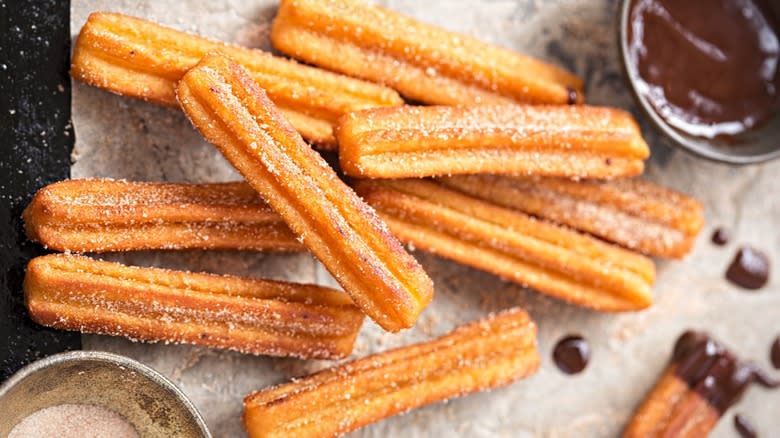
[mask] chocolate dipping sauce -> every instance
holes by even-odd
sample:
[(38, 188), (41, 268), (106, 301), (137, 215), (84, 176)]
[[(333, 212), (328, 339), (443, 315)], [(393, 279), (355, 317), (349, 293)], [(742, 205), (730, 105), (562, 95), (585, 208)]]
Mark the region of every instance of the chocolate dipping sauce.
[(770, 9), (770, 0), (632, 0), (628, 33), (629, 62), (640, 77), (636, 80), (637, 91), (649, 101), (659, 115), (672, 126), (691, 135), (709, 138), (724, 135), (732, 136), (750, 129), (768, 119), (780, 106), (780, 43), (778, 39), (778, 10)]
[(757, 438), (757, 433), (754, 427), (746, 417), (740, 414), (736, 414), (734, 418), (734, 425), (741, 438)]
[(575, 374), (579, 373), (585, 369), (588, 363), (590, 356), (590, 351), (588, 343), (580, 336), (572, 335), (564, 338), (559, 341), (554, 348), (553, 355), (553, 359), (560, 370), (567, 374)]
[(728, 268), (726, 274), (726, 278), (732, 283), (743, 288), (753, 290), (760, 289), (768, 282), (769, 276), (769, 259), (767, 255), (761, 251), (750, 247), (742, 247), (738, 252)]

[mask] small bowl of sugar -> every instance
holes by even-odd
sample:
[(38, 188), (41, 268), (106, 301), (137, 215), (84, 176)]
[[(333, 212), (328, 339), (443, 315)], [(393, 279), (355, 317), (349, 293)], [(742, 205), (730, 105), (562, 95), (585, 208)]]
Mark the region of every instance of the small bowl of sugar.
[(91, 351), (75, 351), (53, 355), (33, 363), (20, 370), (0, 387), (0, 437), (21, 438), (55, 436), (61, 438), (80, 437), (115, 438), (176, 437), (207, 438), (211, 436), (202, 418), (194, 406), (174, 384), (152, 369), (134, 360), (110, 353)]

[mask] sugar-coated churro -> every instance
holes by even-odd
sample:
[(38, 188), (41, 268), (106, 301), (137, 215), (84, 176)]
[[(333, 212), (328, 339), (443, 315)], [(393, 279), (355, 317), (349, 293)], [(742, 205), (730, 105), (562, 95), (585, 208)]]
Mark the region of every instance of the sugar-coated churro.
[(428, 404), (471, 393), (509, 384), (534, 373), (540, 364), (536, 344), (536, 326), (523, 310), (512, 309), (463, 326), (437, 339), (369, 356), (284, 384), (253, 393), (244, 400), (243, 424), (250, 438), (294, 437), (335, 437), (388, 417)]
[(557, 225), (535, 219), (523, 213), (498, 206), (464, 194), (429, 180), (365, 180), (354, 183), (356, 191), (377, 210), (399, 239), (421, 249), (497, 275), (566, 301), (600, 311), (632, 311), (648, 307), (652, 302), (651, 289), (655, 274), (653, 262), (647, 257)]
[(582, 81), (571, 73), (527, 56), (482, 42), (474, 38), (410, 19), (389, 10), (362, 0), (282, 0), (272, 27), (271, 38), (275, 48), (298, 59), (336, 71), (393, 87), (408, 98), (431, 104), (510, 103), (515, 102), (561, 104), (581, 103), (583, 99)]
[(681, 258), (690, 252), (704, 223), (702, 204), (693, 198), (638, 178), (617, 179), (609, 181), (574, 181), (560, 178), (483, 175), (465, 175), (439, 179), (443, 184), (495, 204), (514, 209), (586, 232), (615, 243), (656, 257)]
[(412, 256), (408, 254), (372, 209), (341, 181), (320, 155), (305, 144), (243, 67), (220, 54), (208, 56), (184, 76), (177, 89), (177, 95), (185, 112), (207, 140), (213, 143), (284, 220), (314, 255), (318, 257), (359, 307), (383, 328), (393, 331), (411, 327), (432, 298), (433, 288), (431, 280)]
[(207, 184), (147, 183), (104, 179), (61, 180), (38, 191), (23, 214), (27, 236), (53, 250), (76, 252), (103, 252), (160, 249), (244, 249), (264, 251), (305, 251), (304, 247), (279, 216), (260, 198), (255, 190), (244, 182)]
[(40, 324), (61, 329), (126, 337), (144, 341), (194, 344), (255, 354), (305, 358), (336, 359), (349, 355), (363, 320), (363, 315), (344, 293), (320, 286), (176, 271), (154, 268), (137, 268), (75, 255), (56, 254), (35, 258), (28, 265), (24, 283), (26, 305), (31, 318)]
[(252, 77), (266, 92), (305, 139), (323, 148), (335, 148), (331, 126), (341, 114), (370, 107), (402, 104), (401, 98), (392, 89), (304, 65), (257, 50), (219, 42), (159, 25), (153, 22), (117, 13), (95, 12), (90, 15), (76, 42), (72, 59), (71, 74), (75, 79), (115, 93), (169, 106), (177, 106), (174, 89), (177, 81), (206, 54), (212, 51), (221, 51), (246, 66)]
[(430, 107), (406, 106), (359, 111), (341, 117), (335, 132), (339, 145), (341, 169), (350, 176), (369, 178), (400, 178), (482, 173), (601, 178), (636, 175), (642, 172), (649, 150), (634, 119), (626, 112), (610, 108), (582, 106), (479, 105), (459, 107), (434, 106)]

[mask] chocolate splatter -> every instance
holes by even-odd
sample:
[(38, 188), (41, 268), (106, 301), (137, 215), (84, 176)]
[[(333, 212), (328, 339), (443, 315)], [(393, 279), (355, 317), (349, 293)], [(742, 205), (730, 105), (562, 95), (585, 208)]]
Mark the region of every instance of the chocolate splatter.
[(719, 246), (722, 246), (728, 243), (731, 237), (730, 233), (726, 228), (718, 227), (713, 233), (711, 237), (712, 243)]
[(588, 363), (590, 356), (590, 349), (588, 344), (583, 337), (576, 335), (571, 335), (560, 340), (556, 345), (553, 352), (553, 357), (556, 364), (560, 370), (567, 374), (575, 374), (579, 373), (585, 369)]

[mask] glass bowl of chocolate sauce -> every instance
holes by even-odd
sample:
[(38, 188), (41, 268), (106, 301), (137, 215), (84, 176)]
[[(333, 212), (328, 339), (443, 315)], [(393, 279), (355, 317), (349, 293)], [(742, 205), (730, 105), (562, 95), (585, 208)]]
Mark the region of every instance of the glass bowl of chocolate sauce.
[(780, 0), (622, 0), (619, 10), (619, 42), (621, 61), (634, 98), (651, 123), (675, 144), (696, 155), (716, 161), (732, 164), (755, 164), (780, 157)]

